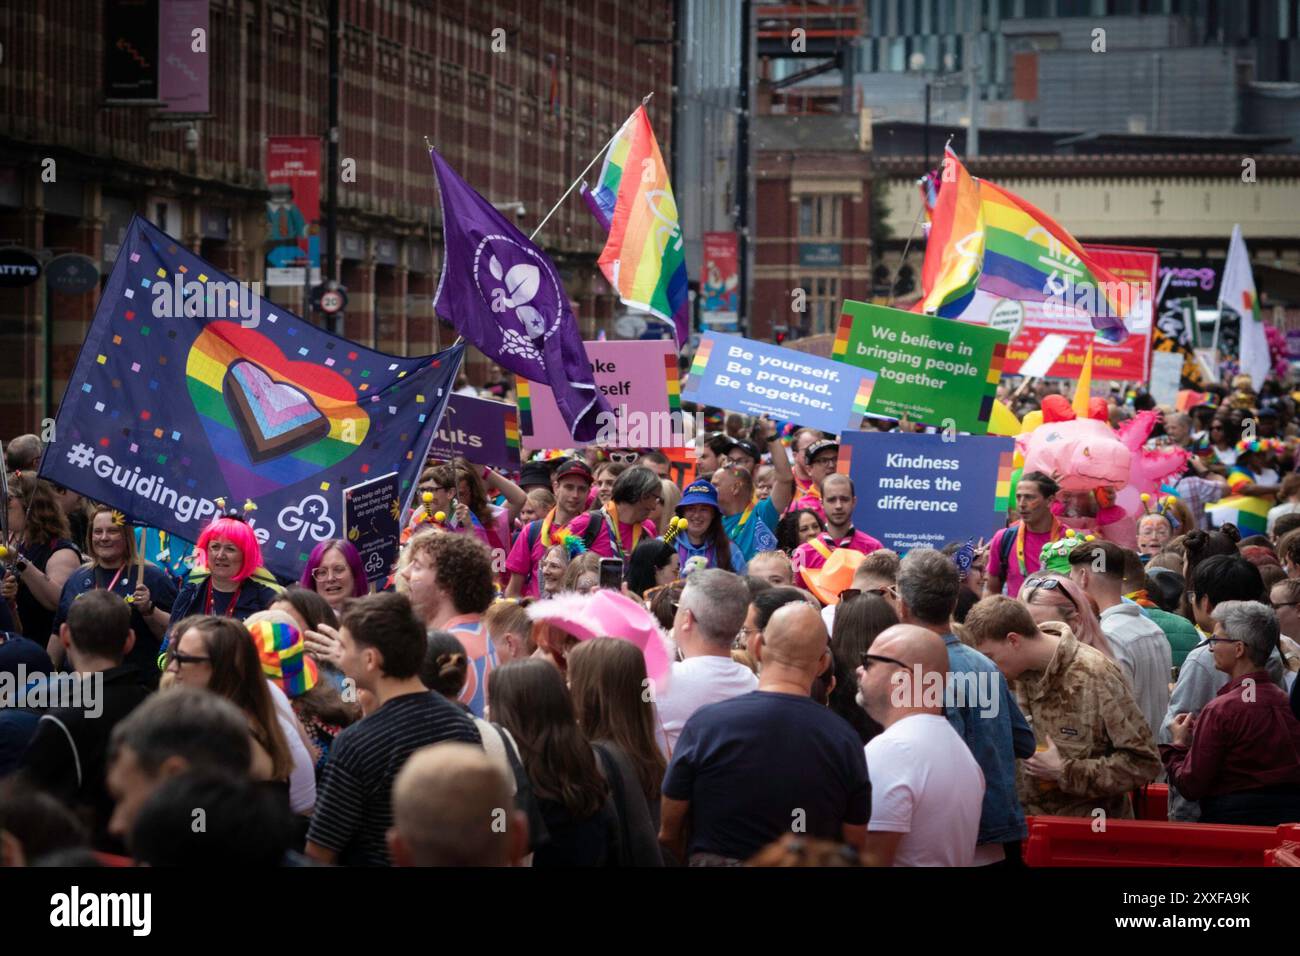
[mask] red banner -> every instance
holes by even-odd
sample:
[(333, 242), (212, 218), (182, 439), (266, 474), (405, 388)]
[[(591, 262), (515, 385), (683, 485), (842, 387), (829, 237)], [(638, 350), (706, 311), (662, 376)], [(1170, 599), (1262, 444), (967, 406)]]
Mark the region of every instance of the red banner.
[(267, 286), (303, 285), (302, 270), (304, 257), (310, 259), (314, 274), (320, 271), (320, 202), (321, 140), (317, 137), (269, 137), (267, 143), (266, 175), (271, 197), (267, 205)]
[(706, 329), (732, 331), (738, 328), (739, 293), (738, 284), (738, 238), (735, 232), (706, 232), (702, 234), (703, 260), (700, 275), (700, 309)]

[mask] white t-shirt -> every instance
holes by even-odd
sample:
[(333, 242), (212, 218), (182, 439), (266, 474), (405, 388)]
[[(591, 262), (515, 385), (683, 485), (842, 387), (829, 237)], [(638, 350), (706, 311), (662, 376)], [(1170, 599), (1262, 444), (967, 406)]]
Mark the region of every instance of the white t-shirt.
[(290, 805), (293, 813), (307, 813), (313, 809), (316, 799), (316, 784), (313, 758), (303, 738), (303, 732), (287, 696), (273, 681), (267, 680), (282, 732), (286, 737), (292, 759), (292, 769), (290, 779)]
[(668, 688), (656, 696), (656, 704), (659, 718), (655, 737), (666, 758), (670, 755), (687, 720), (701, 707), (745, 694), (757, 689), (759, 679), (751, 670), (728, 657), (704, 655), (673, 663)]
[(899, 720), (866, 744), (865, 753), (872, 790), (872, 806), (868, 831), (903, 833), (894, 858), (894, 866), (973, 866), (985, 787), (983, 773), (964, 742), (943, 715), (915, 714)]
[(1124, 602), (1104, 610), (1100, 616), (1100, 626), (1114, 653), (1114, 659), (1130, 682), (1136, 702), (1146, 718), (1153, 734), (1159, 731), (1169, 705), (1172, 664), (1172, 649), (1161, 627), (1142, 615), (1139, 605)]
[(1268, 535), (1273, 535), (1276, 522), (1281, 517), (1288, 514), (1300, 513), (1300, 505), (1293, 502), (1286, 502), (1270, 508), (1267, 514), (1267, 519), (1266, 530)]

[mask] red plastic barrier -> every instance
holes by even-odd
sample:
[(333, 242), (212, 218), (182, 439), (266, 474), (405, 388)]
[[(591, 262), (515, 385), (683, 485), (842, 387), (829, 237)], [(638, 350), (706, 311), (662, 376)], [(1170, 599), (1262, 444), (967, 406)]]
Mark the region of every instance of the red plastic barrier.
[(1140, 820), (1159, 821), (1168, 821), (1168, 786), (1164, 784), (1156, 784), (1152, 783), (1139, 790), (1134, 791), (1132, 799), (1136, 818)]
[(1300, 841), (1300, 825), (1290, 824), (1278, 828), (1160, 822), (1143, 820), (1106, 820), (1104, 830), (1094, 830), (1094, 818), (1036, 816), (1028, 818), (1029, 835), (1024, 844), (1024, 860), (1030, 866), (1267, 866), (1266, 851), (1276, 849), (1286, 840)]
[(1278, 847), (1264, 852), (1267, 865), (1277, 867), (1300, 867), (1300, 842), (1287, 840)]

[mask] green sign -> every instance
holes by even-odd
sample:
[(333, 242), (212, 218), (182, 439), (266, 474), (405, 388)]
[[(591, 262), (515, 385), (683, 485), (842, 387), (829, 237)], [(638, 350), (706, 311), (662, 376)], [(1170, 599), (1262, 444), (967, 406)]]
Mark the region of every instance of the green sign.
[(1000, 379), (1009, 336), (1006, 331), (854, 301), (845, 300), (831, 358), (875, 373), (863, 382), (854, 401), (853, 413), (895, 418), (907, 417), (912, 422), (981, 435), (986, 434), (996, 389)]
[(799, 243), (799, 254), (800, 266), (825, 268), (830, 267), (840, 267), (842, 263), (841, 243)]

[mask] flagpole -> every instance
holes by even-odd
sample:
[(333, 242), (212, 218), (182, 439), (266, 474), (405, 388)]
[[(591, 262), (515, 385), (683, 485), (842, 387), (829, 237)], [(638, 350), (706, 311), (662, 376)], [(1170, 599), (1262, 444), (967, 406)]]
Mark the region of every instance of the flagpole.
[(913, 223), (910, 233), (903, 250), (899, 265), (891, 282), (889, 293), (889, 306), (893, 307), (895, 299), (895, 291), (898, 279), (902, 268), (906, 263), (906, 257), (908, 252), (918, 224), (919, 224), (924, 213), (924, 202), (922, 202), (916, 218)]
[[(577, 176), (529, 236), (530, 242), (534, 239), (553, 215), (596, 163), (617, 138), (635, 113), (635, 111), (618, 128), (587, 165)], [(641, 100), (640, 107), (646, 106), (655, 94), (653, 90)], [(432, 151), (433, 147), (427, 135), (424, 138), (428, 150)], [(463, 341), (463, 336), (458, 336), (452, 347)], [(430, 244), (432, 256), (432, 237), (430, 232)]]
[[(432, 238), (432, 220), (431, 218), (428, 237), (431, 258), (430, 260), (431, 264), (436, 259)], [(433, 148), (431, 141), (426, 134), (423, 138), (431, 155)], [(452, 343), (451, 348), (455, 347), (463, 342), (463, 336), (458, 334), (454, 342)], [(433, 320), (436, 324), (439, 321), (435, 313)]]
[[(585, 176), (617, 138), (631, 118), (631, 114), (616, 131), (574, 180), (529, 236), (530, 241), (534, 239), (568, 196), (579, 184)], [(644, 107), (654, 95), (653, 90), (642, 99), (640, 106)]]
[[(1212, 347), (1217, 364), (1217, 348), (1219, 339), (1222, 314), (1223, 296), (1224, 289), (1223, 274), (1221, 273), (1219, 294), (1217, 304), (1217, 310)], [(1239, 229), (1239, 224), (1234, 224), (1234, 228), (1224, 263), (1224, 273), (1227, 273), (1227, 265), (1231, 258), (1233, 246), (1232, 239), (1236, 237)], [(1238, 346), (1240, 352), (1240, 340)]]

